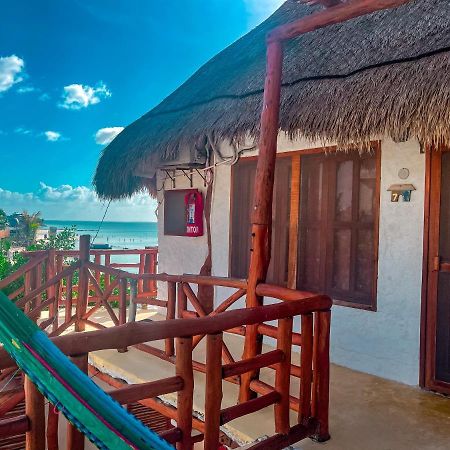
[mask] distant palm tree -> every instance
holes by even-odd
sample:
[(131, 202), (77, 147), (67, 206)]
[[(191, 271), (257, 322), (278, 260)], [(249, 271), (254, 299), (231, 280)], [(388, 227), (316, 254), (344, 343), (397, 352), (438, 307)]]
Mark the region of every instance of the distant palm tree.
[(40, 211), (32, 214), (29, 214), (27, 211), (23, 211), (20, 222), (21, 228), (21, 234), (24, 242), (26, 246), (31, 245), (35, 240), (37, 231), (43, 222)]

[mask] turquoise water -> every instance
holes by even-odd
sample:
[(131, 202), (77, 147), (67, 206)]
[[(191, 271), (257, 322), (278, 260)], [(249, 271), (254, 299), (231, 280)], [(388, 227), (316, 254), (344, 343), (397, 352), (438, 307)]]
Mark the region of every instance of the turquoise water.
[(147, 246), (157, 246), (157, 223), (153, 222), (103, 222), (103, 223), (91, 221), (71, 221), (45, 220), (43, 227), (56, 226), (58, 231), (75, 225), (78, 235), (89, 234), (92, 242), (98, 230), (98, 234), (95, 240), (95, 244), (109, 244), (115, 249), (135, 249), (144, 248)]

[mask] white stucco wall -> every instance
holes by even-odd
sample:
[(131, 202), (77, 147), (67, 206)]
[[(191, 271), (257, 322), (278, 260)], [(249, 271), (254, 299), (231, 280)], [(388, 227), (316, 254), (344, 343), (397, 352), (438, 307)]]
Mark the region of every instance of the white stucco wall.
[[(397, 144), (389, 140), (383, 140), (382, 145), (379, 252), (377, 302), (377, 313), (340, 306), (334, 306), (332, 316), (332, 361), (354, 369), (417, 386), (419, 378), (420, 310), (421, 294), (425, 156), (421, 154), (419, 144), (415, 141)], [(229, 166), (222, 165), (216, 169), (212, 217), (213, 275), (228, 277), (229, 255), (230, 207), (230, 192), (231, 170)], [(206, 255), (206, 237), (192, 238), (164, 236), (163, 204), (159, 216), (159, 270), (171, 273), (198, 273)], [(412, 194), (411, 203), (391, 203), (388, 188), (391, 184), (399, 183), (398, 170), (405, 167), (411, 171), (407, 182), (414, 184), (417, 190)], [(279, 151), (290, 151), (322, 146), (299, 141), (291, 142), (282, 137), (279, 142)], [(187, 179), (179, 177), (176, 182), (177, 189), (190, 187)], [(217, 290), (216, 299), (218, 303), (226, 297), (227, 290)], [(203, 181), (195, 175), (195, 186), (204, 192)], [(160, 286), (161, 296), (165, 294), (164, 286)], [(171, 183), (166, 181), (166, 188), (171, 188)], [(164, 175), (160, 174), (159, 186)]]

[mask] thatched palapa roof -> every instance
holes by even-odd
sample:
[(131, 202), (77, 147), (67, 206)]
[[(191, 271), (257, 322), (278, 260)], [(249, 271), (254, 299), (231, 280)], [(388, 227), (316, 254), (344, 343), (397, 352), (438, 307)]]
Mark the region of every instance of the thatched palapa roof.
[[(364, 142), (375, 136), (389, 135), (396, 140), (415, 136), (424, 143), (450, 142), (450, 0), (415, 0), (399, 8), (379, 12), (307, 34), (288, 43), (285, 50), (280, 129), (292, 136), (317, 141), (334, 141), (343, 146)], [(155, 108), (127, 127), (104, 151), (100, 159), (94, 181), (99, 196), (112, 199), (129, 196), (146, 186), (152, 190), (155, 183), (135, 175), (136, 169), (143, 164), (157, 166), (159, 161), (175, 159), (181, 146), (193, 146), (205, 141), (205, 135), (218, 141), (228, 140), (238, 144), (247, 136), (258, 137), (265, 69), (265, 37), (268, 31), (281, 24), (296, 20), (318, 9), (290, 0), (261, 25), (224, 50), (201, 68), (179, 88)]]

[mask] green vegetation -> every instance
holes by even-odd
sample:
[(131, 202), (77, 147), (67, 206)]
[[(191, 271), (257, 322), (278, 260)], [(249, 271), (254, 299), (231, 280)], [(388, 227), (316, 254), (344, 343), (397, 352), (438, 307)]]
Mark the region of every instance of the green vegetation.
[[(76, 238), (76, 232), (74, 227), (70, 228), (67, 228), (53, 236), (37, 241), (26, 247), (26, 251), (45, 250), (52, 248), (59, 250), (70, 250), (75, 248)], [(17, 269), (28, 261), (20, 252), (14, 252), (11, 256), (10, 251), (12, 242), (9, 238), (0, 240), (0, 281), (13, 273), (17, 270)], [(23, 277), (22, 277), (13, 283), (3, 292), (8, 295), (23, 286)]]
[(73, 227), (67, 228), (53, 235), (48, 235), (48, 237), (40, 240), (28, 246), (27, 250), (31, 251), (40, 250), (56, 249), (59, 250), (71, 250), (75, 248), (76, 240), (76, 229), (73, 225)]
[(4, 210), (0, 209), (0, 230), (4, 230), (6, 227), (8, 223), (8, 219), (6, 214)]

